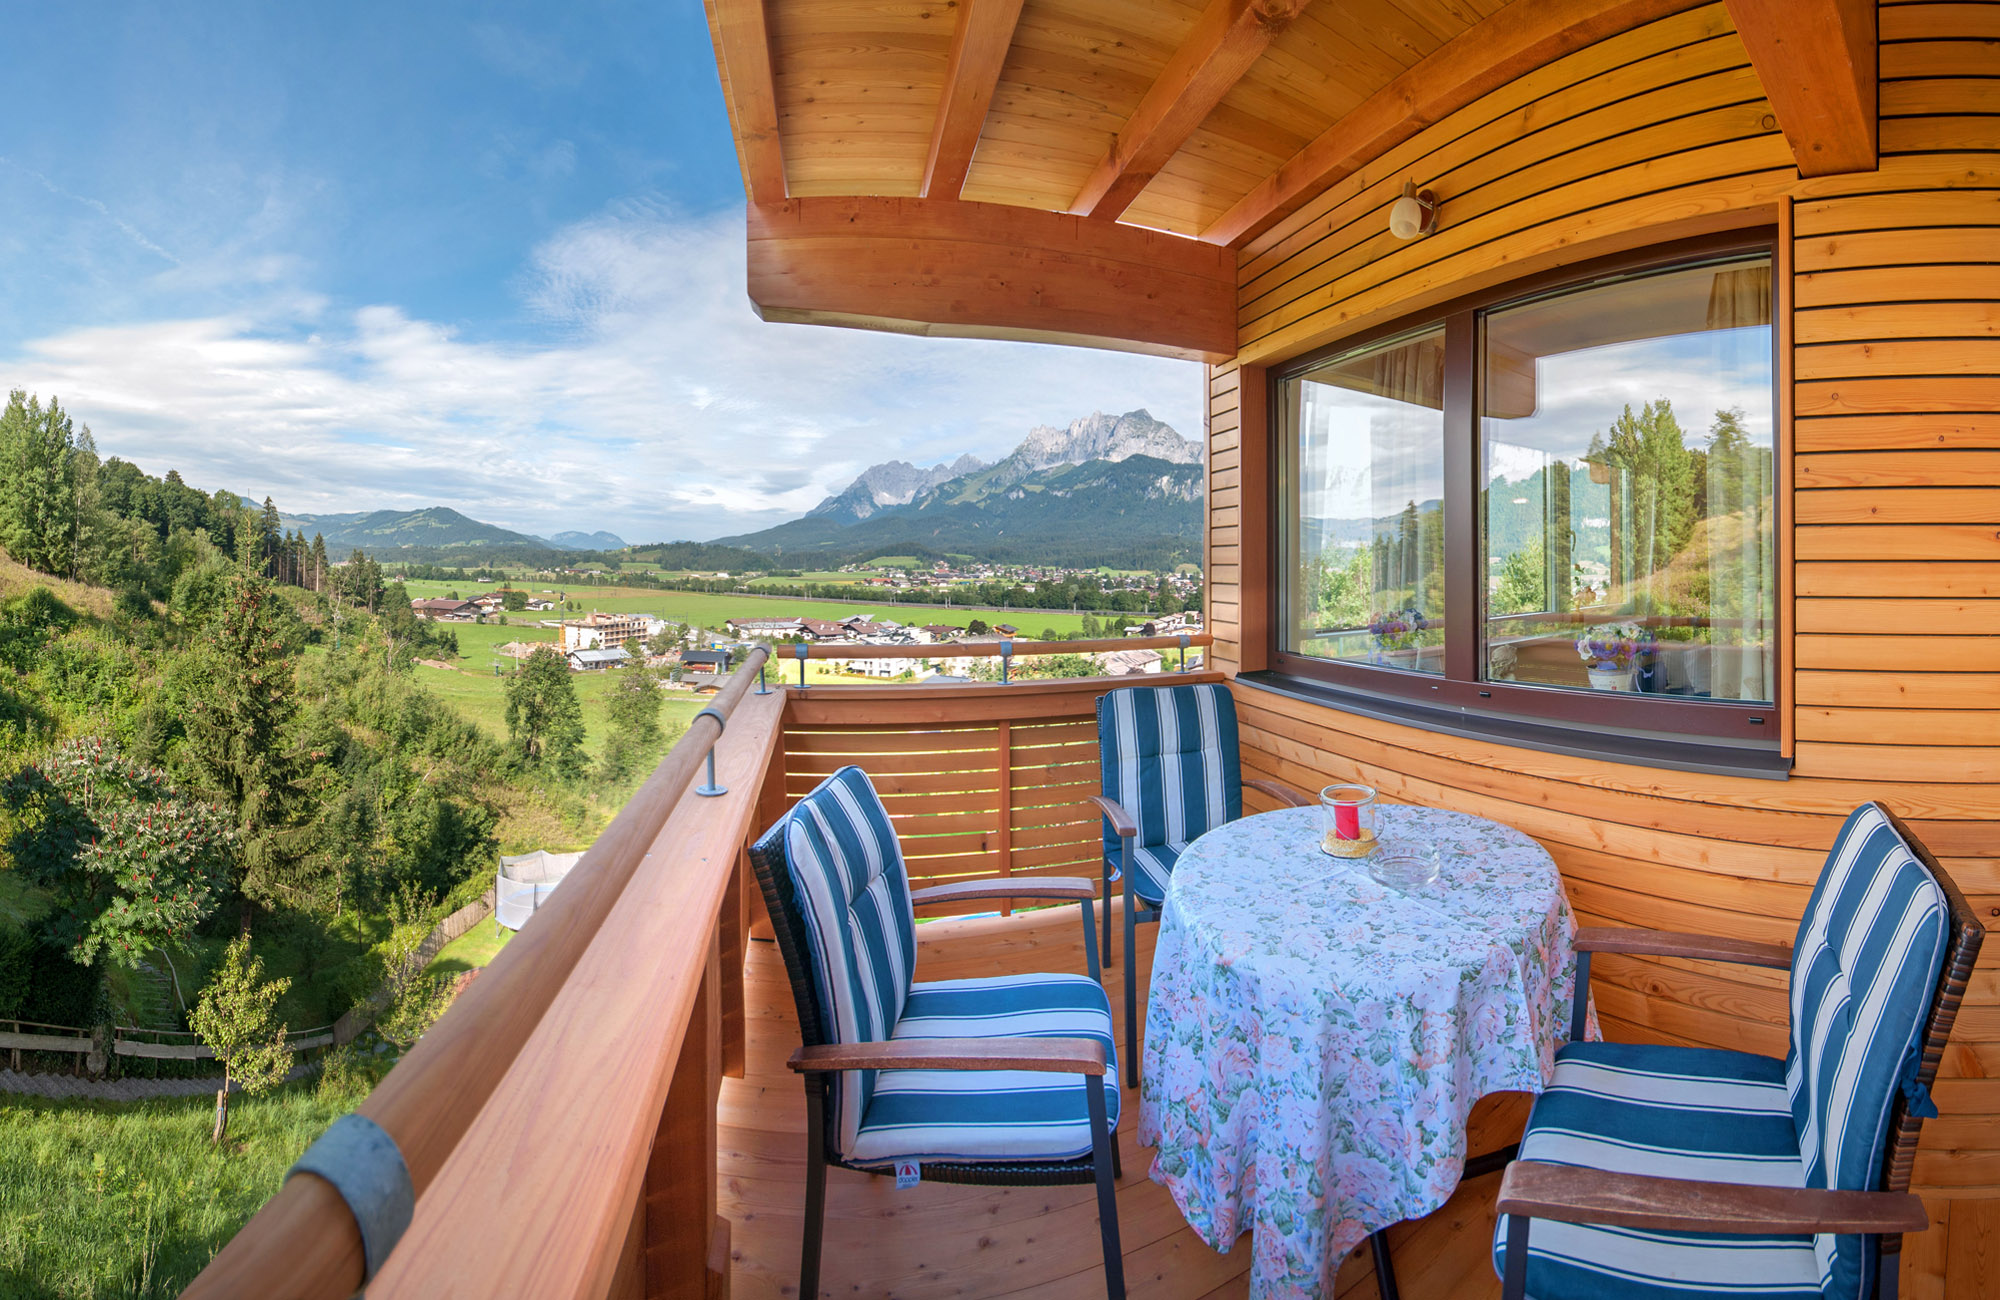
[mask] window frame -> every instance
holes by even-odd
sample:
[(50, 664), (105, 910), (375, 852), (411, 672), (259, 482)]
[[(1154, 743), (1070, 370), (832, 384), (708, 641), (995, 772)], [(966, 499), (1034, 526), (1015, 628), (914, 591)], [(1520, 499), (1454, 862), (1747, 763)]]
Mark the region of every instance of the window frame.
[[(1276, 675), (1302, 680), (1365, 705), (1388, 703), (1434, 715), (1454, 728), (1477, 728), (1485, 718), (1505, 728), (1525, 724), (1590, 733), (1624, 733), (1636, 739), (1709, 741), (1755, 752), (1779, 750), (1781, 700), (1749, 703), (1481, 680), (1485, 635), (1480, 577), (1484, 537), (1480, 476), (1482, 440), (1477, 389), (1481, 315), (1576, 290), (1681, 268), (1762, 255), (1770, 260), (1774, 280), (1771, 371), (1774, 456), (1783, 465), (1786, 431), (1781, 427), (1782, 329), (1777, 319), (1780, 260), (1776, 227), (1758, 226), (1595, 258), (1455, 298), (1269, 366), (1266, 377), (1270, 462), (1268, 513), (1269, 664)], [(1443, 409), (1445, 651), (1443, 675), (1319, 658), (1288, 650), (1290, 567), (1287, 528), (1296, 529), (1298, 443), (1285, 386), (1326, 362), (1402, 336), (1441, 326), (1445, 333)], [(1774, 484), (1772, 511), (1778, 573), (1790, 564), (1790, 521), (1782, 485)], [(1789, 647), (1783, 643), (1780, 584), (1773, 584), (1773, 695), (1782, 693)]]

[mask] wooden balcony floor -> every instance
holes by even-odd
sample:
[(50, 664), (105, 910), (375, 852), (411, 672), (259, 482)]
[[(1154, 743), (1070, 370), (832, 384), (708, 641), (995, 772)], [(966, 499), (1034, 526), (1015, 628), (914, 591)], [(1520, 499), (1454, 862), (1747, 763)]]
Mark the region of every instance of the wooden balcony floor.
[[(1088, 1186), (1014, 1189), (933, 1184), (897, 1192), (891, 1179), (830, 1170), (820, 1295), (832, 1297), (1002, 1297), (1087, 1300), (1104, 1295), (1094, 1190)], [(774, 944), (751, 942), (746, 975), (747, 1056), (744, 1079), (724, 1079), (719, 1108), (720, 1213), (732, 1222), (732, 1295), (738, 1300), (796, 1296), (803, 1209), (805, 1123), (803, 1087), (783, 1064), (799, 1041), (788, 983)], [(1246, 1295), (1251, 1245), (1246, 1235), (1227, 1253), (1214, 1252), (1188, 1228), (1165, 1189), (1149, 1180), (1152, 1151), (1136, 1143), (1137, 1093), (1126, 1091), (1119, 1137), (1124, 1174), (1117, 1194), (1128, 1291), (1136, 1297), (1188, 1300)], [(1405, 1300), (1475, 1300), (1500, 1294), (1488, 1255), (1498, 1174), (1467, 1182), (1440, 1212), (1390, 1229), (1398, 1283)], [(1072, 908), (1028, 918), (942, 921), (919, 926), (918, 979), (945, 979), (1007, 971), (1084, 970), (1079, 925)], [(1474, 1116), (1472, 1148), (1485, 1151), (1517, 1138), (1527, 1110), (1525, 1096), (1488, 1097)], [(1375, 1276), (1365, 1246), (1342, 1264), (1335, 1295), (1372, 1300)], [(1141, 1014), (1155, 926), (1140, 926)], [(1116, 1015), (1122, 1001), (1122, 969), (1105, 971)]]

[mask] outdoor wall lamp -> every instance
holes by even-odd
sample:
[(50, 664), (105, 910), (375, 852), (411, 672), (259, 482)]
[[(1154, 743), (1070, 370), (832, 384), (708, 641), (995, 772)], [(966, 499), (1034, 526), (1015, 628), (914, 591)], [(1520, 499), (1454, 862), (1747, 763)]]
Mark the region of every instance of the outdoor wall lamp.
[(1436, 226), (1437, 199), (1431, 190), (1418, 191), (1413, 181), (1406, 181), (1402, 196), (1397, 199), (1391, 208), (1389, 225), (1391, 234), (1400, 240), (1408, 240), (1432, 233)]

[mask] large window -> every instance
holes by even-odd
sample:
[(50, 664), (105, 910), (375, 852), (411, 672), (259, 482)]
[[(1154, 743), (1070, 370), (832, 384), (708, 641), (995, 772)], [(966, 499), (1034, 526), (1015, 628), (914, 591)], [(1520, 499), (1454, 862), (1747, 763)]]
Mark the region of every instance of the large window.
[(1619, 265), (1449, 308), (1434, 316), (1279, 374), (1278, 667), (1342, 688), (1443, 710), (1625, 734), (1775, 745), (1768, 714), (1776, 679), (1771, 264), (1768, 249), (1738, 245)]

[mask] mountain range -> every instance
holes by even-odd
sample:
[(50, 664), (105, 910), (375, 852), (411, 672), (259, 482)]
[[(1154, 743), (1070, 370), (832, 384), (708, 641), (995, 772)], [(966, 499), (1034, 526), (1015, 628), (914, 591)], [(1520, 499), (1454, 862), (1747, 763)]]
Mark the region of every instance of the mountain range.
[(448, 507), (435, 506), (406, 511), (387, 510), (319, 515), (280, 515), (283, 529), (322, 535), (329, 550), (337, 554), (357, 548), (373, 553), (414, 549), (495, 549), (551, 551), (602, 551), (622, 549), (627, 543), (611, 532), (561, 532), (547, 539), (480, 522)]
[(1062, 428), (1038, 426), (1005, 458), (991, 466), (970, 455), (924, 469), (899, 460), (871, 466), (840, 492), (826, 498), (799, 519), (757, 532), (716, 539), (718, 544), (772, 555), (784, 564), (849, 562), (886, 554), (929, 556), (968, 555), (991, 561), (1079, 566), (1162, 567), (1199, 560), (1204, 485), (1201, 446), (1141, 409), (1116, 416), (1097, 411)]

